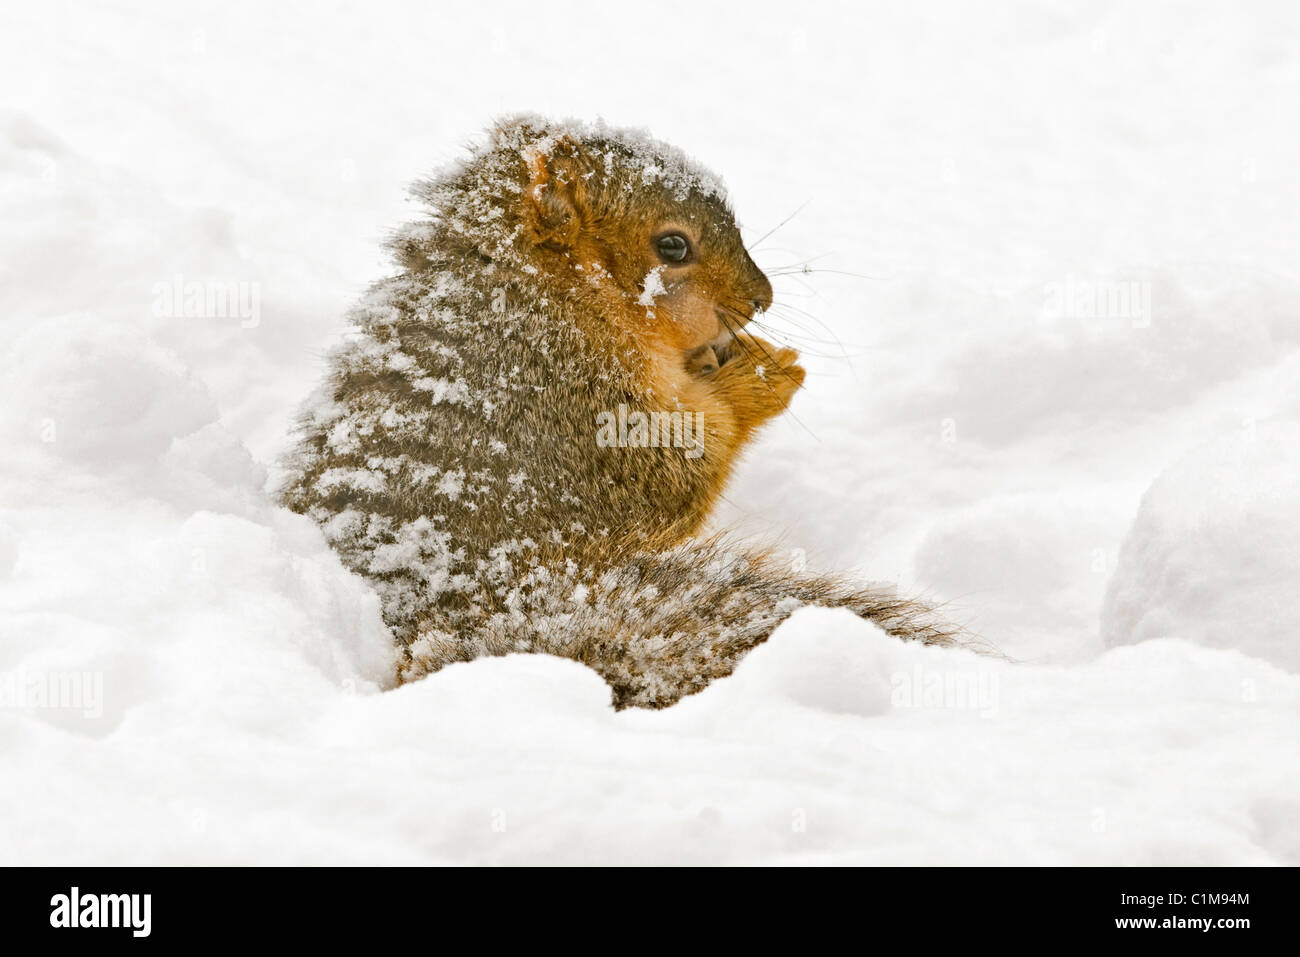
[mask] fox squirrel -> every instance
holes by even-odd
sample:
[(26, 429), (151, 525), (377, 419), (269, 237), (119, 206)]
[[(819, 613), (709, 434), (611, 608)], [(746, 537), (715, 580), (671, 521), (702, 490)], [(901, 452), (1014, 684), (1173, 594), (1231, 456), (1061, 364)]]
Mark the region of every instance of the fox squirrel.
[(952, 636), (922, 605), (834, 580), (797, 575), (754, 549), (696, 538), (745, 445), (763, 424), (783, 411), (805, 378), (796, 353), (742, 331), (751, 318), (771, 306), (772, 288), (745, 248), (720, 182), (677, 150), (633, 131), (516, 117), (498, 124), (465, 162), (411, 189), (429, 216), (398, 231), (388, 243), (400, 271), (374, 285), (351, 315), (355, 332), (332, 356), (325, 385), (306, 406), (282, 494), (285, 505), (316, 520), (347, 566), (373, 582), (401, 651), (398, 681), (411, 681), (454, 661), (527, 650), (574, 658), (598, 670), (612, 687), (615, 706), (663, 707), (731, 672), (742, 656), (802, 604), (845, 606), (900, 636), (938, 644)]

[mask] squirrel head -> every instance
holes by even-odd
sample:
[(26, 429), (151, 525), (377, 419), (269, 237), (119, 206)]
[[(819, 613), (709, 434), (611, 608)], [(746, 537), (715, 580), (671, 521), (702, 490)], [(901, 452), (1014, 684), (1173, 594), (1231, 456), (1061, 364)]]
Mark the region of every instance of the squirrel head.
[(469, 159), (441, 178), (417, 184), (415, 193), (433, 208), (438, 241), (430, 244), (418, 224), (393, 242), (403, 264), (416, 270), (430, 265), (429, 248), (457, 248), (468, 263), (480, 263), (499, 278), (501, 266), (537, 289), (540, 297), (579, 295), (604, 319), (642, 344), (686, 352), (729, 340), (734, 332), (771, 304), (772, 286), (747, 252), (720, 181), (678, 150), (636, 131), (523, 117), (497, 123), (488, 142)]
[(772, 302), (772, 286), (747, 251), (719, 182), (671, 148), (627, 132), (602, 129), (545, 134), (522, 150), (526, 180), (519, 199), (523, 238), (547, 273), (589, 286), (602, 301), (605, 315), (639, 337), (650, 336), (668, 350), (687, 352), (724, 341)]

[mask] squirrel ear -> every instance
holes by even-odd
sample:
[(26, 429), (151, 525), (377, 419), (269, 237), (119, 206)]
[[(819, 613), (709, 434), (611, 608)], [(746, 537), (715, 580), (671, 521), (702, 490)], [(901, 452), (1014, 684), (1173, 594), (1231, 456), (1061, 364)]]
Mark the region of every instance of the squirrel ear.
[(579, 150), (570, 140), (563, 139), (547, 152), (532, 149), (525, 154), (529, 173), (529, 182), (524, 191), (524, 224), (527, 233), (534, 243), (561, 250), (573, 248), (587, 219), (586, 188), (583, 163)]

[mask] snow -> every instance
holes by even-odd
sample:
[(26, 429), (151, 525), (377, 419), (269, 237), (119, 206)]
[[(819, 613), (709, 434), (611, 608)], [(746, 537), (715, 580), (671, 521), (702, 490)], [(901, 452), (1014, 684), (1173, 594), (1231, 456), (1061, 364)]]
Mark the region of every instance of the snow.
[(648, 271), (643, 281), (643, 290), (637, 302), (646, 307), (648, 315), (653, 315), (653, 308), (657, 298), (666, 294), (667, 290), (663, 282), (663, 267), (659, 266)]
[(1300, 434), (1300, 423), (1246, 423), (1239, 433), (1218, 438), (1194, 450), (1162, 474), (1144, 496), (1133, 526), (1125, 540), (1103, 609), (1101, 631), (1107, 645), (1127, 644), (1162, 637), (1177, 637), (1212, 647), (1237, 649), (1300, 674), (1300, 646), (1294, 626), (1300, 619)]
[[(121, 4), (5, 12), (0, 80), (14, 95), (0, 114), (0, 730), (0, 862), (49, 864), (467, 862), (1280, 864), (1300, 861), (1300, 603), (1294, 586), (1300, 566), (1300, 235), (1294, 230), (1300, 141), (1284, 122), (1300, 92), (1300, 15), (1284, 8), (1100, 4), (1085, 9), (886, 4), (864, 11), (710, 6), (691, 11), (692, 27), (631, 13), (621, 33), (604, 5), (559, 18), (505, 3), (456, 13), (392, 3), (350, 12), (236, 3), (194, 10)], [(458, 157), (494, 117), (523, 110), (645, 127), (722, 173), (751, 243), (808, 204), (754, 251), (776, 286), (771, 335), (803, 349), (808, 384), (738, 472), (715, 523), (780, 543), (795, 559), (929, 596), (1008, 657), (903, 645), (841, 611), (802, 609), (728, 678), (663, 712), (612, 711), (605, 683), (576, 662), (522, 655), (462, 664), (398, 689), (377, 593), (345, 569), (313, 522), (276, 507), (267, 494), (293, 420), (366, 284), (387, 270), (379, 242), (410, 216), (405, 184)], [(225, 290), (226, 311), (186, 316), (185, 289)], [(755, 64), (718, 54), (716, 37), (771, 61)], [(463, 401), (452, 379), (426, 383), (445, 402)], [(551, 65), (544, 84), (527, 65), (541, 50)], [(402, 363), (401, 355), (355, 355), (357, 363)], [(676, 176), (706, 175), (682, 155)], [(465, 477), (435, 475), (451, 496)]]

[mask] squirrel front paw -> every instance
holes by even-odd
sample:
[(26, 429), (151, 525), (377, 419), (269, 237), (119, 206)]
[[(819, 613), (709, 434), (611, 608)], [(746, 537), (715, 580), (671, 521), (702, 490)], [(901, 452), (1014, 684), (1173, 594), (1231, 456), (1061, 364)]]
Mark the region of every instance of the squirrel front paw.
[(704, 345), (686, 354), (685, 367), (687, 372), (692, 375), (699, 376), (711, 375), (717, 371), (721, 363), (712, 345)]
[(725, 397), (743, 420), (757, 423), (781, 413), (787, 408), (794, 394), (803, 384), (807, 372), (797, 364), (799, 354), (795, 349), (777, 346), (758, 337), (742, 332), (724, 347), (712, 347), (711, 351), (719, 364), (711, 376), (720, 395)]

